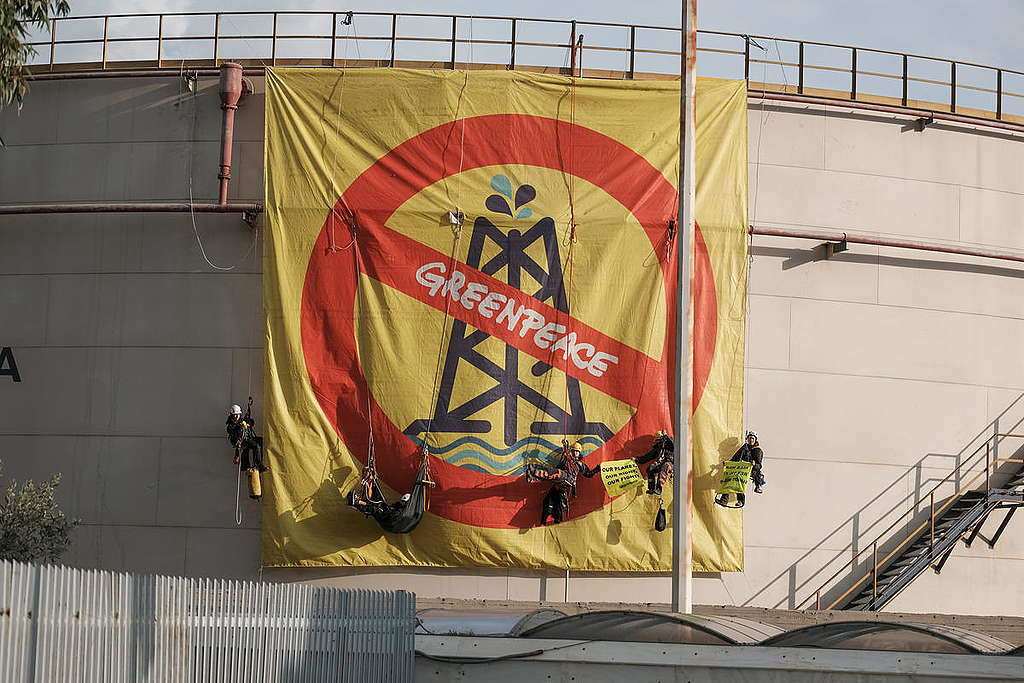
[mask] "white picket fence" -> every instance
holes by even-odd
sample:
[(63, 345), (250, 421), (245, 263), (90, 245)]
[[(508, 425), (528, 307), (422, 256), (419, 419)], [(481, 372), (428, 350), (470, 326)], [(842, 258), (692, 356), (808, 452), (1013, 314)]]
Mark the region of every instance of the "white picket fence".
[(412, 683), (414, 661), (415, 595), (404, 591), (345, 590), (297, 585), (155, 576), (5, 562), (0, 562), (0, 681), (6, 683), (187, 681), (192, 683), (250, 681), (320, 681)]

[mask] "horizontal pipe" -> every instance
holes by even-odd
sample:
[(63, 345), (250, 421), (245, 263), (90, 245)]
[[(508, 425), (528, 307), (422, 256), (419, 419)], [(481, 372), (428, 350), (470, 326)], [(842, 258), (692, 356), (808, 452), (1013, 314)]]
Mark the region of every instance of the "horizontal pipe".
[(923, 241), (886, 239), (873, 236), (839, 232), (828, 232), (809, 230), (755, 226), (751, 225), (748, 230), (751, 235), (808, 239), (832, 242), (844, 241), (852, 243), (935, 252), (1019, 262), (1024, 262), (1024, 254), (992, 249), (954, 247), (942, 244)]
[[(244, 212), (263, 213), (263, 205), (259, 202), (236, 202), (223, 204), (172, 202), (154, 203), (121, 202), (117, 203), (60, 203), (0, 205), (0, 215), (96, 213), (239, 213)], [(992, 249), (964, 248), (923, 241), (886, 239), (872, 236), (846, 232), (777, 228), (751, 225), (748, 229), (750, 235), (819, 240), (832, 242), (841, 241), (852, 243), (935, 252), (1019, 262), (1024, 262), (1024, 254)]]
[(770, 91), (750, 90), (747, 97), (758, 100), (762, 99), (829, 106), (889, 113), (915, 118), (929, 118), (951, 122), (995, 128), (1024, 133), (1024, 125), (978, 117), (973, 117), (930, 110), (867, 102), (802, 95), (794, 95)]
[(147, 203), (132, 202), (118, 202), (114, 203), (59, 203), (0, 205), (0, 215), (55, 214), (92, 213), (237, 213), (243, 212), (262, 213), (263, 207), (261, 202), (239, 202), (222, 204), (175, 202)]

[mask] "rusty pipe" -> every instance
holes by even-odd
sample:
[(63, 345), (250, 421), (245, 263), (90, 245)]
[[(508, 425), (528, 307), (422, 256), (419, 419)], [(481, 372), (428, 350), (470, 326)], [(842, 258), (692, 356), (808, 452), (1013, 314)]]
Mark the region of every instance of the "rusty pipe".
[(240, 100), (245, 91), (242, 76), (243, 69), (240, 64), (232, 62), (226, 62), (220, 66), (219, 90), (223, 114), (222, 119), (221, 153), (220, 170), (218, 176), (220, 181), (219, 204), (227, 204), (228, 185), (231, 175), (231, 165), (233, 138), (234, 117)]
[(830, 242), (845, 242), (879, 246), (908, 249), (1020, 262), (1024, 262), (1024, 253), (992, 249), (965, 248), (925, 241), (901, 239), (887, 239), (875, 236), (834, 231), (828, 231), (782, 228), (752, 225), (748, 227), (749, 234), (754, 235), (820, 240)]
[(574, 19), (571, 23), (570, 50), (570, 77), (575, 77), (576, 61), (576, 22)]
[(261, 202), (240, 202), (216, 204), (207, 203), (167, 202), (156, 203), (130, 202), (106, 203), (56, 203), (0, 205), (0, 215), (66, 214), (89, 213), (184, 213), (192, 212), (199, 213), (243, 213), (258, 214), (264, 210)]

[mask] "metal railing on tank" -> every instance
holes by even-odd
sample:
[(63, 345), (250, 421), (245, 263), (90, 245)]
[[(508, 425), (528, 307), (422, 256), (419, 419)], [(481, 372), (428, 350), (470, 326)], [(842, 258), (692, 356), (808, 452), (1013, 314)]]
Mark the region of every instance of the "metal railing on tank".
[[(664, 26), (536, 18), (406, 13), (292, 11), (282, 12), (229, 11), (80, 16), (56, 19), (52, 31), (33, 36), (38, 55), (31, 69), (37, 74), (77, 71), (215, 67), (229, 59), (253, 68), (283, 65), (313, 66), (518, 69), (568, 74), (573, 65), (578, 75), (597, 78), (642, 79), (678, 78), (680, 29)], [(829, 43), (706, 30), (698, 32), (698, 68), (701, 75), (747, 79), (752, 92), (909, 107), (979, 119), (1024, 124), (1024, 71), (914, 54)]]

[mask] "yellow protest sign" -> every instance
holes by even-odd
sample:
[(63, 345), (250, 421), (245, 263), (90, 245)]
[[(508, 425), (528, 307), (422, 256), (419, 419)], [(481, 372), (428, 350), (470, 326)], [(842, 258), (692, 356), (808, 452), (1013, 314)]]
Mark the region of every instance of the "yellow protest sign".
[(718, 493), (723, 494), (733, 493), (734, 494), (744, 494), (750, 475), (752, 467), (752, 463), (743, 461), (729, 461), (724, 463), (723, 473), (719, 484)]
[(608, 461), (601, 463), (601, 475), (607, 492), (610, 497), (617, 496), (642, 483), (643, 478), (635, 461), (631, 459), (623, 460)]

